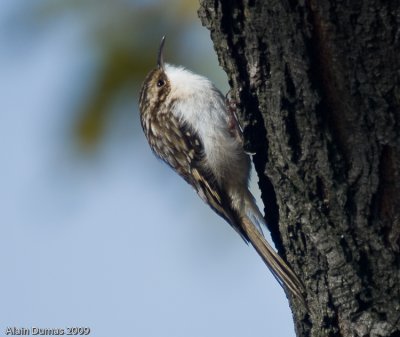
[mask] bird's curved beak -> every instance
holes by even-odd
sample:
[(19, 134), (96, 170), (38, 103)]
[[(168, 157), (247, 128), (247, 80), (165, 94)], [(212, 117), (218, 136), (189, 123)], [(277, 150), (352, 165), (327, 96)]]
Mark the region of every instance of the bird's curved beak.
[(165, 36), (163, 36), (161, 40), (161, 41), (158, 53), (158, 57), (157, 61), (158, 67), (159, 69), (164, 70), (164, 64), (163, 53), (163, 49), (165, 41)]

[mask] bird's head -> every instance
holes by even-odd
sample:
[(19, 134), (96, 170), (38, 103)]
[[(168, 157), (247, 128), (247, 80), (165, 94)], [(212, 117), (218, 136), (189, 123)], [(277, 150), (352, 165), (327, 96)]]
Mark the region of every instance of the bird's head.
[(142, 85), (140, 95), (139, 106), (141, 114), (156, 110), (165, 102), (171, 90), (171, 85), (168, 77), (166, 72), (164, 60), (163, 55), (163, 50), (165, 42), (165, 35), (161, 41), (158, 53), (157, 63), (157, 67), (152, 70), (146, 77)]

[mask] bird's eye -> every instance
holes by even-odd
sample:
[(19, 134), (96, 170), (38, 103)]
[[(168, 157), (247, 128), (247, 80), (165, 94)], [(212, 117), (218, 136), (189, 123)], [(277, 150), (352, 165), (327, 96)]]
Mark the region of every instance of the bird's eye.
[(165, 83), (165, 81), (163, 80), (158, 80), (157, 85), (157, 87), (162, 87)]

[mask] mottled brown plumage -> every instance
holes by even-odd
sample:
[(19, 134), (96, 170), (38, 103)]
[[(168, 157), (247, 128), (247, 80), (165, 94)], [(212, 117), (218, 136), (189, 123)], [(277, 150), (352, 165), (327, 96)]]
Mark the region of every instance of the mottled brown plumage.
[[(189, 126), (179, 121), (171, 112), (174, 101), (168, 94), (170, 91), (170, 85), (162, 70), (157, 68), (148, 75), (144, 82), (140, 96), (141, 125), (151, 148), (155, 154), (172, 168), (191, 185), (192, 185), (200, 197), (216, 211), (221, 216), (231, 224), (238, 224), (236, 211), (231, 208), (229, 198), (223, 190), (218, 184), (216, 179), (208, 168), (204, 160), (204, 149), (200, 139), (194, 130)], [(238, 226), (234, 225), (234, 229), (248, 242), (247, 234)], [(157, 86), (158, 81), (164, 81), (163, 86)], [(158, 87), (158, 91), (153, 89)]]
[(263, 236), (260, 225), (265, 223), (247, 186), (250, 169), (250, 158), (243, 150), (241, 134), (234, 114), (226, 107), (223, 96), (208, 80), (183, 69), (164, 64), (162, 57), (163, 40), (160, 49), (158, 67), (150, 72), (143, 84), (139, 100), (141, 124), (152, 151), (188, 182), (205, 202), (234, 228), (246, 242), (251, 243), (280, 283), (294, 294), (304, 303), (302, 283), (287, 264), (270, 246)]

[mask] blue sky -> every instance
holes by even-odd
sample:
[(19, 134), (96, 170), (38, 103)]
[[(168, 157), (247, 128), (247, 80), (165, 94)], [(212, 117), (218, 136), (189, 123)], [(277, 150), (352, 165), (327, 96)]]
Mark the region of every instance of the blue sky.
[[(69, 130), (80, 101), (96, 80), (97, 54), (86, 40), (82, 23), (71, 15), (40, 32), (19, 30), (18, 23), (10, 25), (10, 19), (23, 1), (4, 1), (0, 6), (0, 74), (1, 109), (0, 118), (0, 148), (2, 160), (0, 171), (0, 196), (2, 204), (0, 218), (0, 263), (2, 274), (0, 293), (0, 337), (7, 326), (54, 328), (64, 328), (68, 326), (89, 326), (93, 336), (202, 336), (294, 336), (292, 319), (284, 293), (257, 255), (227, 224), (204, 205), (187, 184), (153, 156), (141, 132), (137, 108), (137, 91), (131, 97), (117, 98), (111, 107), (115, 112), (98, 150), (90, 155), (83, 155), (74, 148)], [(218, 65), (207, 30), (196, 20), (180, 44), (184, 58), (196, 58), (189, 63), (212, 60), (198, 66), (226, 92), (227, 86), (225, 77)], [(202, 47), (191, 50), (192, 40), (199, 41)], [(154, 36), (151, 43), (157, 49), (160, 37)], [(253, 181), (253, 192), (258, 187)]]

